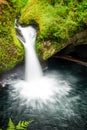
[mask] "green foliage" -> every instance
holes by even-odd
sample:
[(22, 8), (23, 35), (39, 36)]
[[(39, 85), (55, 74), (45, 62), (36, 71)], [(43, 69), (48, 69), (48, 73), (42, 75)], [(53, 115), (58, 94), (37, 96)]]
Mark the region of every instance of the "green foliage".
[(34, 121), (32, 120), (30, 121), (20, 121), (16, 127), (16, 130), (26, 130), (26, 128)]
[[(84, 27), (87, 27), (87, 0), (7, 0), (7, 1), (0, 5), (0, 72), (8, 70), (12, 68), (18, 63), (23, 60), (24, 52), (24, 50), (20, 43), (16, 37), (15, 29), (14, 28), (14, 24), (16, 16), (19, 12), (21, 14), (20, 19), (20, 23), (24, 25), (27, 25), (32, 24), (39, 27), (37, 38), (37, 44), (36, 49), (37, 47), (37, 52), (42, 55), (43, 58), (45, 59), (49, 57), (53, 54), (58, 50), (61, 50), (62, 47), (65, 46), (66, 42), (69, 38), (72, 38), (75, 34), (84, 29)], [(51, 42), (50, 46), (46, 45), (45, 46), (45, 41), (49, 41)]]
[(7, 130), (15, 130), (15, 126), (11, 118), (10, 117), (8, 125)]
[(5, 3), (0, 5), (0, 14), (1, 12), (0, 17), (0, 72), (8, 70), (14, 67), (15, 65), (23, 60), (24, 50), (17, 38), (16, 35), (16, 33), (14, 27), (14, 22), (16, 17), (16, 13), (14, 8), (11, 8), (13, 7), (9, 4), (11, 3), (6, 2)]
[[(9, 120), (7, 130), (27, 130), (27, 128), (33, 121), (34, 120), (26, 121), (18, 121), (20, 122), (16, 125), (14, 124), (11, 118), (9, 118)], [(1, 128), (0, 130), (2, 130)]]
[[(43, 41), (47, 41), (50, 40), (52, 44), (50, 45), (57, 43), (55, 47), (55, 49), (54, 54), (56, 50), (57, 49), (61, 49), (60, 47), (60, 43), (62, 48), (62, 44), (65, 44), (67, 40), (75, 35), (75, 34), (84, 29), (84, 26), (87, 26), (87, 0), (60, 0), (28, 0), (28, 4), (23, 8), (21, 12), (20, 23), (24, 25), (34, 24), (34, 23), (38, 25), (39, 27), (38, 35), (37, 38), (37, 48), (40, 46), (40, 52), (42, 49), (42, 52), (43, 53), (47, 54), (47, 51), (49, 51), (49, 48), (48, 50), (46, 48), (44, 49), (44, 45), (41, 45), (43, 46), (38, 45), (39, 43), (43, 43)], [(47, 50), (46, 51), (43, 51), (43, 50)]]
[(11, 5), (15, 8), (16, 8), (16, 12), (18, 8), (19, 11), (20, 9), (20, 8), (24, 7), (27, 3), (28, 0), (8, 0)]

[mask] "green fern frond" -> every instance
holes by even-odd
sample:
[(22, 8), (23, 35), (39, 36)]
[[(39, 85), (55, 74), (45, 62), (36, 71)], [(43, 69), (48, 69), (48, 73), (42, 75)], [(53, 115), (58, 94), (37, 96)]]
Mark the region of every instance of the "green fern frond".
[(8, 125), (7, 130), (15, 130), (15, 126), (11, 118), (9, 118), (9, 122)]
[(16, 126), (16, 130), (26, 130), (29, 125), (34, 121), (32, 120), (28, 121), (19, 121), (18, 125)]
[[(26, 121), (18, 121), (20, 122), (16, 125), (18, 126), (15, 126), (11, 118), (9, 118), (9, 120), (7, 130), (27, 130), (27, 128), (33, 121), (34, 120)], [(4, 130), (2, 129), (0, 128), (0, 130)]]

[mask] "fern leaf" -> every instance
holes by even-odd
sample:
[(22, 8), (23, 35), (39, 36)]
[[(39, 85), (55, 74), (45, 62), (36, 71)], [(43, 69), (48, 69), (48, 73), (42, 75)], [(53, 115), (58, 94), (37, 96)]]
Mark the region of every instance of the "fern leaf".
[(16, 130), (26, 130), (29, 125), (34, 121), (32, 120), (28, 121), (20, 121), (16, 127)]
[(9, 122), (8, 125), (7, 130), (15, 130), (15, 126), (11, 118), (9, 118)]

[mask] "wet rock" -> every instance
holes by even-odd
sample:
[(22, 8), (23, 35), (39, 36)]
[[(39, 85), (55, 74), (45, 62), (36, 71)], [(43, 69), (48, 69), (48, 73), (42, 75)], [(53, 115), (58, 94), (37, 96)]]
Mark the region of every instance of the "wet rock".
[(67, 41), (66, 46), (64, 46), (57, 54), (56, 52), (56, 56), (59, 55), (64, 55), (62, 56), (66, 55), (70, 55), (74, 57), (83, 61), (87, 61), (87, 30), (85, 30), (81, 32), (76, 34), (75, 36)]
[(3, 88), (3, 86), (1, 82), (0, 85), (0, 92)]

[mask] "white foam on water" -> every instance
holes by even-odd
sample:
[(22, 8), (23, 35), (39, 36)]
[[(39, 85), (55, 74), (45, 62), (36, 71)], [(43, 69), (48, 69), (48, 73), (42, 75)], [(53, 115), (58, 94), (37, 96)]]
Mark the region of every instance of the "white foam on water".
[[(20, 40), (23, 44), (25, 49), (25, 80), (19, 80), (15, 82), (13, 86), (14, 86), (15, 90), (13, 91), (19, 92), (19, 94), (18, 96), (22, 98), (20, 99), (26, 99), (28, 105), (35, 107), (39, 106), (43, 107), (43, 104), (45, 104), (45, 106), (44, 108), (48, 107), (55, 111), (55, 109), (64, 109), (68, 112), (67, 110), (70, 110), (70, 114), (72, 109), (68, 109), (69, 105), (69, 101), (67, 97), (67, 96), (71, 90), (71, 88), (68, 82), (64, 80), (59, 78), (58, 73), (51, 73), (44, 76), (43, 75), (42, 69), (39, 61), (36, 54), (35, 49), (36, 31), (32, 26), (27, 27), (23, 27), (19, 25), (18, 28), (21, 32), (25, 40), (25, 43)], [(65, 108), (66, 106), (67, 108), (67, 109)], [(59, 108), (58, 106), (59, 103)], [(25, 103), (24, 101), (23, 103)]]
[(55, 95), (59, 95), (57, 96), (61, 97), (68, 94), (71, 89), (67, 82), (63, 81), (59, 80), (61, 81), (57, 81), (57, 79), (49, 77), (50, 76), (43, 76), (43, 77), (33, 81), (29, 82), (28, 82), (21, 80), (17, 82), (14, 86), (17, 90), (18, 88), (20, 92), (20, 94), (23, 98), (27, 98), (27, 100), (42, 100), (40, 101), (45, 102), (49, 100), (50, 101), (54, 102), (55, 98), (54, 99)]

